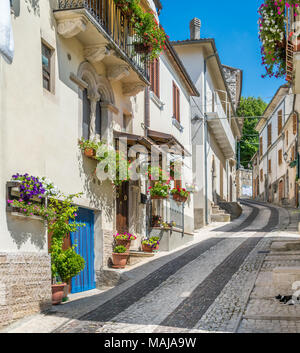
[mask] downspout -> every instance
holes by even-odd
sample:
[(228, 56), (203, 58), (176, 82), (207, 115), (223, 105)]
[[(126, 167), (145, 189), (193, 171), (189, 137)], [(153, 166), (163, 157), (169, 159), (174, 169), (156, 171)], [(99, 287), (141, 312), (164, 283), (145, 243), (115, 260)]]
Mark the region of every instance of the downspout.
[(296, 176), (297, 180), (295, 183), (295, 188), (297, 189), (298, 197), (298, 203), (295, 207), (300, 208), (300, 188), (298, 183), (299, 181), (300, 172), (299, 167), (300, 169), (299, 156), (299, 115), (297, 111), (295, 110), (296, 102), (296, 96), (294, 93), (293, 107), (293, 111), (297, 118), (296, 137), (297, 158), (297, 171)]
[(146, 137), (148, 136), (148, 132), (150, 124), (150, 88), (148, 85), (145, 89), (145, 104), (144, 121), (144, 136)]
[[(144, 135), (147, 139), (150, 123), (150, 88), (148, 85), (145, 89), (145, 101), (144, 110), (145, 108), (144, 115), (144, 122), (143, 126), (144, 130)], [(147, 198), (146, 209), (146, 238), (149, 238), (150, 234), (151, 218), (150, 220), (152, 213), (152, 205), (151, 198)], [(149, 182), (147, 179), (146, 184), (146, 194), (149, 186)]]
[(204, 58), (204, 153), (205, 167), (204, 165), (205, 171), (205, 220), (206, 226), (208, 223), (208, 177), (207, 158), (207, 139), (208, 135), (207, 118), (207, 94), (206, 85), (207, 65), (207, 61), (211, 58), (217, 55), (217, 52), (213, 52), (215, 53), (211, 55), (206, 58)]

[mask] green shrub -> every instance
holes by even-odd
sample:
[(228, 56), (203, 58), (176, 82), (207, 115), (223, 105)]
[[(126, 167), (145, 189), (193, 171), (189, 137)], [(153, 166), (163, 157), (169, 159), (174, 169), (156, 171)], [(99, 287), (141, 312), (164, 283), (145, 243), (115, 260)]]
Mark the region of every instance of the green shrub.
[(128, 252), (127, 251), (126, 247), (122, 245), (117, 246), (115, 247), (113, 252), (116, 253), (120, 253), (118, 254), (124, 253)]

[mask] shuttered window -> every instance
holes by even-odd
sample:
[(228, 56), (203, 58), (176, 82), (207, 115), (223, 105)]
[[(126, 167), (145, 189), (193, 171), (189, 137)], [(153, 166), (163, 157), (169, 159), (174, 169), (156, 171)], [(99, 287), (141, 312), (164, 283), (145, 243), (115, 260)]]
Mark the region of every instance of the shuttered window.
[(150, 77), (151, 89), (154, 94), (159, 98), (160, 98), (160, 65), (159, 58), (157, 58), (153, 60), (150, 65)]
[(263, 169), (261, 169), (260, 172), (260, 180), (262, 183), (263, 179)]
[(286, 134), (286, 146), (288, 146), (289, 142), (289, 132), (287, 129)]
[(175, 83), (173, 81), (173, 115), (175, 119), (179, 122), (180, 122), (180, 93), (179, 89)]
[(271, 122), (268, 126), (268, 147), (271, 145), (272, 141), (272, 126)]
[(282, 121), (283, 117), (282, 110), (281, 110), (279, 111), (278, 112), (278, 134), (279, 136), (282, 130)]
[(296, 135), (297, 131), (297, 116), (294, 112), (293, 119), (293, 134)]
[(260, 137), (260, 149), (259, 154), (260, 152), (260, 157), (262, 157), (263, 153), (263, 139), (264, 138)]
[(268, 172), (271, 173), (272, 173), (272, 167), (271, 160), (268, 160)]
[(282, 153), (282, 149), (278, 151), (278, 164), (281, 165), (282, 164), (282, 160), (283, 154)]

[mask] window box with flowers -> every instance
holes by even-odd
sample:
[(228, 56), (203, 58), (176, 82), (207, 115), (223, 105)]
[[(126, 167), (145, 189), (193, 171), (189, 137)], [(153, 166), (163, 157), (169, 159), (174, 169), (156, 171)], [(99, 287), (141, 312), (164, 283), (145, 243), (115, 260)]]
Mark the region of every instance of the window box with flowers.
[(171, 190), (171, 194), (172, 194), (174, 200), (178, 202), (182, 202), (182, 203), (186, 202), (190, 194), (185, 188), (175, 188)]
[(150, 193), (151, 199), (168, 199), (169, 197), (169, 192), (170, 188), (168, 184), (166, 184), (159, 182), (155, 182), (154, 186), (149, 187), (149, 191)]

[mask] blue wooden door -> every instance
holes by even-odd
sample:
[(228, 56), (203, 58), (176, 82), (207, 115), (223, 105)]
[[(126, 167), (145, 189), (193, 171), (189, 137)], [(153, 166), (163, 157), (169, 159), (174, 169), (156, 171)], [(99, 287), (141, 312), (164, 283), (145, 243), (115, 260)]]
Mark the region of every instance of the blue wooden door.
[(84, 258), (85, 262), (85, 266), (84, 270), (80, 272), (80, 274), (73, 278), (71, 284), (71, 293), (76, 293), (85, 291), (90, 290), (96, 288), (95, 274), (94, 263), (94, 212), (83, 208), (79, 208), (77, 214), (76, 221), (80, 223), (85, 223), (86, 227), (80, 227), (78, 231), (70, 234), (71, 240), (72, 245), (77, 244), (76, 252)]

